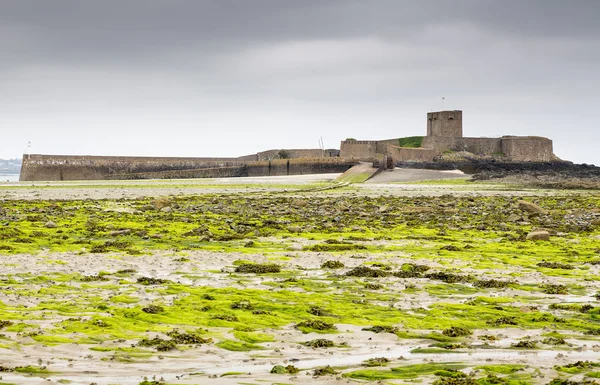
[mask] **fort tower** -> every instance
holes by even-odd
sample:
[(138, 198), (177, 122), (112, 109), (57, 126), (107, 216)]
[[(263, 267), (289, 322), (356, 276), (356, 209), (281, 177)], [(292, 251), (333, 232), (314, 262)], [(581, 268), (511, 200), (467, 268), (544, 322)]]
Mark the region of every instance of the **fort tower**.
[(463, 137), (462, 120), (462, 111), (458, 110), (454, 110), (450, 111), (445, 111), (431, 112), (427, 114), (427, 136), (456, 137)]

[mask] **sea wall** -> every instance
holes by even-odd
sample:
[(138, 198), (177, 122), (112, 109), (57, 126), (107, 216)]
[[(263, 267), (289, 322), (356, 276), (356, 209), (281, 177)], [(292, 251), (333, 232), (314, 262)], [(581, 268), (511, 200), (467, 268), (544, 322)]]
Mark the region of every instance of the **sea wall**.
[(358, 160), (338, 158), (313, 158), (279, 159), (267, 161), (242, 161), (230, 158), (184, 158), (162, 157), (113, 157), (46, 155), (24, 155), (22, 166), (20, 180), (25, 181), (95, 180), (167, 179), (202, 178), (253, 176), (292, 175), (322, 173), (341, 173), (356, 164)]
[(20, 181), (71, 180), (133, 179), (142, 179), (151, 178), (160, 173), (165, 173), (171, 178), (185, 177), (191, 173), (185, 170), (196, 170), (245, 166), (244, 162), (230, 158), (189, 158), (167, 157), (120, 157), (47, 155), (31, 154), (23, 157)]
[(246, 166), (247, 176), (270, 176), (293, 175), (315, 174), (328, 173), (340, 173), (344, 172), (359, 162), (355, 159), (337, 158), (299, 158), (295, 159), (281, 159), (267, 160), (252, 162), (248, 162)]
[(118, 174), (105, 175), (105, 179), (114, 180), (125, 180), (148, 179), (180, 179), (203, 178), (213, 178), (236, 177), (246, 176), (246, 170), (245, 166), (232, 166), (228, 167), (218, 167), (198, 169), (182, 170), (176, 170), (153, 172)]

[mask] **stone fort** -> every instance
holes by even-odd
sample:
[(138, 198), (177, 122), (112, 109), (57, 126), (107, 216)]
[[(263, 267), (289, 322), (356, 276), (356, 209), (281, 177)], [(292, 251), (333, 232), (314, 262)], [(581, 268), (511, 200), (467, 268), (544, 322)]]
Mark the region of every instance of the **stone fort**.
[(226, 177), (292, 175), (319, 173), (342, 173), (360, 162), (371, 162), (380, 169), (392, 168), (399, 162), (435, 162), (441, 155), (454, 152), (466, 152), (478, 156), (499, 158), (509, 162), (547, 162), (558, 160), (553, 153), (552, 141), (546, 138), (530, 136), (505, 136), (498, 138), (463, 137), (462, 110), (428, 112), (426, 136), (380, 140), (362, 140), (348, 139), (341, 142), (340, 149), (275, 149), (235, 158), (144, 157), (84, 156), (27, 154), (23, 156), (20, 181), (78, 180), (100, 180), (207, 178)]
[[(371, 159), (375, 160), (384, 156), (393, 163), (414, 161), (421, 162), (432, 162), (443, 153), (464, 151), (479, 156), (493, 156), (506, 161), (521, 162), (549, 162), (557, 159), (553, 153), (553, 145), (551, 140), (543, 137), (525, 136), (505, 136), (498, 138), (463, 137), (462, 111), (458, 110), (431, 112), (427, 114), (427, 135), (423, 137), (414, 137), (410, 147), (406, 147), (402, 145), (404, 138), (370, 141), (350, 139), (341, 142), (340, 157), (357, 158), (364, 160)], [(420, 144), (415, 147), (414, 142)]]

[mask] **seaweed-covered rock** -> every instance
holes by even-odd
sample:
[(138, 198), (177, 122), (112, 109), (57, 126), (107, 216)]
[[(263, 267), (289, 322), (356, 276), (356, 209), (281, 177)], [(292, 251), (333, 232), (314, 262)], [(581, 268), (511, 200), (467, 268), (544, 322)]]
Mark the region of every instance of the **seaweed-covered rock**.
[(271, 369), (270, 373), (273, 374), (289, 374), (291, 375), (299, 373), (299, 369), (292, 365), (288, 365), (284, 367), (283, 365), (276, 365)]
[(230, 307), (231, 309), (244, 310), (253, 310), (254, 308), (254, 306), (250, 301), (246, 300), (241, 300), (231, 304)]
[(537, 347), (537, 342), (533, 340), (527, 340), (522, 340), (515, 343), (511, 344), (511, 347), (515, 348), (528, 349), (536, 349)]
[(280, 365), (277, 365), (273, 367), (270, 372), (272, 374), (287, 374), (287, 372), (284, 366)]
[(108, 277), (107, 279), (104, 275), (97, 274), (99, 275), (95, 275), (83, 276), (80, 280), (80, 281), (85, 282), (95, 282), (108, 281)]
[(452, 326), (452, 327), (442, 330), (442, 334), (447, 336), (450, 337), (459, 337), (468, 336), (472, 334), (472, 331), (465, 327), (456, 326)]
[(295, 328), (308, 328), (316, 330), (337, 330), (336, 326), (333, 324), (320, 320), (309, 320), (298, 323)]
[(142, 311), (149, 314), (155, 314), (164, 313), (164, 311), (165, 311), (163, 307), (159, 305), (154, 305), (152, 304), (148, 306), (143, 308), (142, 307)]
[(380, 290), (384, 288), (384, 286), (380, 284), (372, 283), (367, 283), (364, 285), (365, 289), (372, 290)]
[(364, 266), (358, 266), (349, 271), (345, 274), (346, 276), (359, 277), (366, 277), (371, 278), (386, 277), (390, 275), (390, 273), (379, 269), (375, 269)]
[(442, 281), (448, 283), (459, 283), (470, 282), (472, 279), (472, 277), (448, 272), (444, 271), (436, 272), (430, 273), (425, 275), (425, 278)]
[(490, 324), (494, 326), (509, 325), (517, 325), (517, 321), (515, 317), (505, 316), (503, 316), (491, 321), (488, 321), (488, 324)]
[(513, 282), (493, 279), (489, 279), (491, 280), (478, 280), (473, 283), (474, 286), (480, 288), (499, 288), (499, 289), (508, 287)]
[(362, 365), (368, 367), (378, 367), (385, 366), (391, 361), (387, 358), (383, 357), (376, 357), (378, 358), (373, 358), (363, 361)]
[(393, 326), (381, 325), (377, 325), (369, 327), (368, 327), (361, 329), (364, 331), (370, 331), (376, 333), (390, 333), (394, 334), (398, 332), (397, 328)]
[(551, 336), (542, 340), (542, 343), (548, 345), (565, 345), (566, 343), (565, 339), (561, 337), (557, 337)]
[(336, 345), (333, 341), (325, 339), (317, 339), (308, 341), (302, 343), (302, 345), (313, 348), (324, 348), (333, 347)]
[(313, 306), (309, 308), (307, 312), (310, 314), (317, 316), (331, 316), (331, 314), (324, 309), (318, 306)]
[(243, 264), (236, 267), (235, 272), (240, 273), (266, 274), (273, 273), (277, 273), (281, 272), (281, 266), (274, 264), (257, 264), (249, 263), (247, 264)]
[(150, 277), (138, 277), (137, 279), (137, 283), (144, 285), (158, 285), (170, 283), (172, 281), (165, 279)]
[(344, 268), (345, 266), (342, 262), (334, 260), (330, 260), (325, 262), (321, 265), (321, 268), (334, 269)]
[(547, 294), (560, 295), (564, 295), (568, 294), (568, 287), (564, 285), (558, 284), (548, 284), (543, 286), (542, 285), (543, 291), (543, 292)]
[(202, 344), (212, 343), (212, 338), (204, 338), (197, 334), (198, 333), (181, 332), (175, 329), (167, 333), (167, 334), (171, 339), (174, 343), (179, 344), (197, 345)]
[(176, 343), (172, 340), (166, 340), (159, 337), (155, 337), (152, 339), (144, 339), (138, 342), (137, 346), (144, 347), (152, 347), (159, 351), (168, 351), (176, 349)]
[(331, 366), (327, 365), (327, 366), (315, 368), (313, 372), (313, 376), (317, 376), (332, 375), (338, 374), (338, 372), (334, 370)]
[(211, 318), (216, 319), (231, 322), (238, 322), (239, 320), (236, 316), (224, 314), (218, 314), (216, 315), (215, 315)]
[(574, 269), (574, 266), (571, 265), (566, 263), (556, 262), (543, 261), (537, 264), (538, 267), (554, 269)]

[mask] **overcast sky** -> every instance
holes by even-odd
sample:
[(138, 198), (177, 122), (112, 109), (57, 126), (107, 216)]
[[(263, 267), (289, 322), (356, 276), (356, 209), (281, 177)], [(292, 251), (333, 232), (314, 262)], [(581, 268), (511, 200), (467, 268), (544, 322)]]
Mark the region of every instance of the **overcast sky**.
[(445, 109), (463, 109), (465, 136), (538, 135), (553, 138), (556, 155), (564, 159), (600, 165), (600, 0), (100, 0), (0, 0), (0, 158), (20, 157), (30, 140), (32, 153), (109, 155), (236, 156), (273, 148), (316, 148), (321, 135), (327, 148), (337, 148), (343, 138), (380, 139), (426, 134), (426, 112), (441, 109), (441, 97), (446, 97)]

